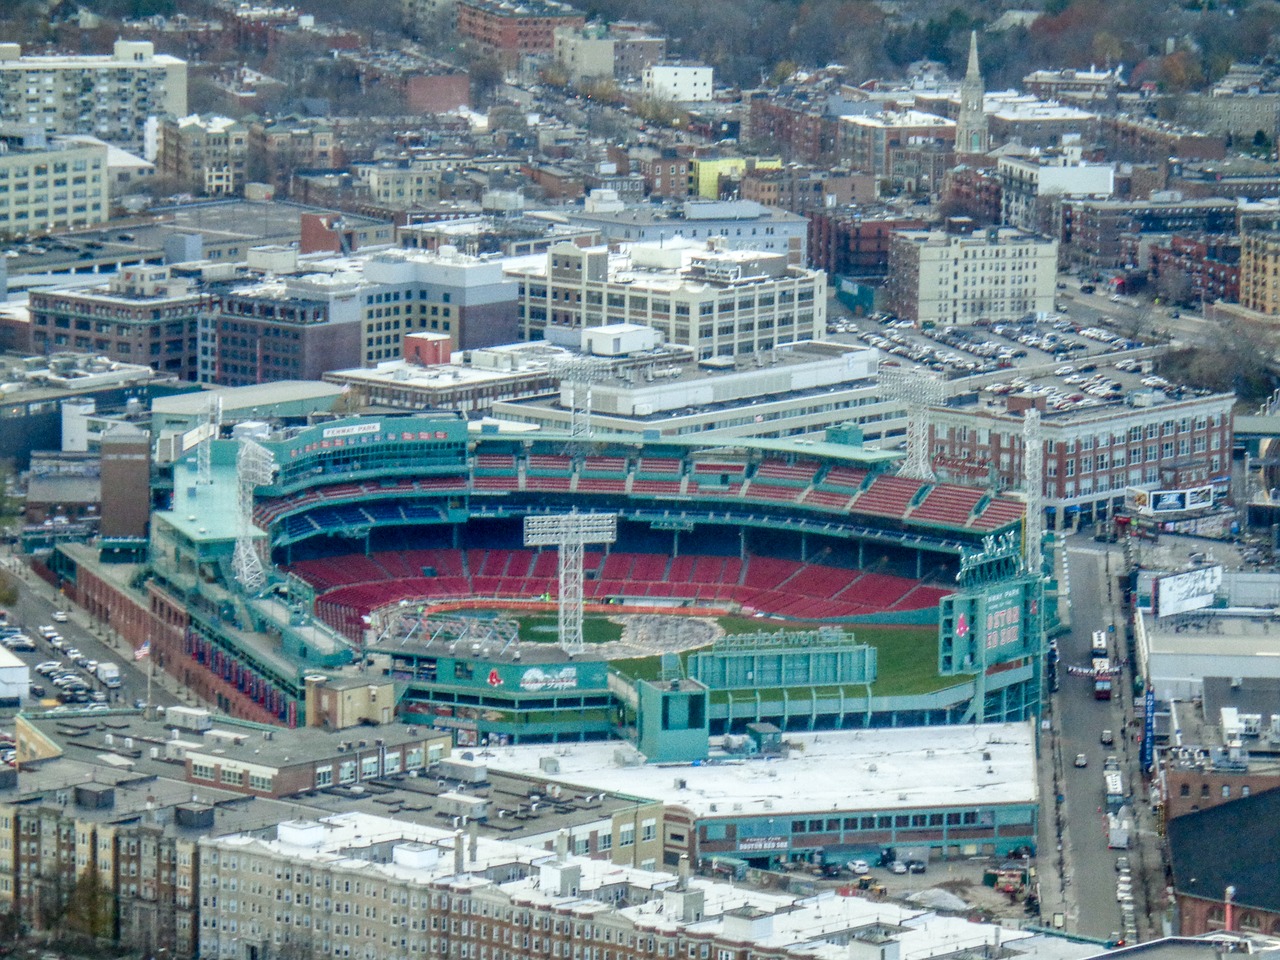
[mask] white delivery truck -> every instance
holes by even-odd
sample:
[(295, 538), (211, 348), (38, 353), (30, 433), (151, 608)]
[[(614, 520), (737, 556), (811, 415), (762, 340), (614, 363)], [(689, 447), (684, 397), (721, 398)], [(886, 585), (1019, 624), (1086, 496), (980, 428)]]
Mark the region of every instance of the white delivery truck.
[(96, 670), (96, 675), (99, 681), (103, 683), (106, 687), (113, 689), (119, 688), (121, 685), (120, 675), (118, 666), (114, 663), (102, 662), (97, 665)]

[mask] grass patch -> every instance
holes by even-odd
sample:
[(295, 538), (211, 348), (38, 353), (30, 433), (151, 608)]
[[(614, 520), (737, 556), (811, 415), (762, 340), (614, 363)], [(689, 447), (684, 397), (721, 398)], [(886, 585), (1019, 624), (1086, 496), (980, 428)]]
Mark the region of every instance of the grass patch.
[[(532, 616), (516, 616), (521, 642), (550, 643), (557, 643), (559, 639), (558, 630), (558, 617), (554, 615), (536, 615)], [(585, 616), (583, 620), (583, 639), (586, 644), (601, 644), (621, 640), (624, 631), (621, 625), (599, 616)]]
[[(872, 626), (860, 625), (850, 628), (859, 643), (865, 643), (877, 649), (878, 678), (871, 688), (873, 696), (898, 696), (931, 693), (963, 682), (963, 678), (939, 676), (937, 672), (937, 628), (912, 626), (904, 627)], [(722, 617), (717, 620), (729, 635), (757, 632), (801, 629), (797, 624), (765, 618), (739, 617)], [(634, 679), (654, 680), (659, 677), (660, 663), (658, 656), (613, 661), (613, 666), (621, 673)], [(860, 685), (844, 685), (848, 696), (862, 696), (866, 689)], [(820, 693), (833, 693), (836, 687), (822, 687)], [(696, 651), (681, 653), (682, 662), (686, 662), (688, 654)], [(803, 629), (815, 629), (806, 625)]]

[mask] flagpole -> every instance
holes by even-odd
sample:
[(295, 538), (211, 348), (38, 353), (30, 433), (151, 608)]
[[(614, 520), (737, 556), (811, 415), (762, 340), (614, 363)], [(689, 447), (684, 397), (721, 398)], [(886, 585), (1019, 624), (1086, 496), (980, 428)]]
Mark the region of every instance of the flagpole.
[(148, 708), (152, 705), (152, 686), (153, 670), (154, 666), (153, 661), (148, 652), (147, 661), (148, 659), (147, 686), (146, 701)]

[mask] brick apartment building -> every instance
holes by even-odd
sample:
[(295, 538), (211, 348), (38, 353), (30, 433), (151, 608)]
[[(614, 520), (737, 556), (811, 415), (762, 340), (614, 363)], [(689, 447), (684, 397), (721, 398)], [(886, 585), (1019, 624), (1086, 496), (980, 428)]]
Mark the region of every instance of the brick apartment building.
[(554, 31), (559, 28), (582, 28), (586, 18), (568, 5), (541, 0), (518, 3), (507, 0), (459, 0), (457, 7), (457, 29), (459, 34), (474, 41), (483, 48), (497, 54), (506, 62), (514, 63), (523, 55), (551, 55), (554, 51)]
[(1182, 303), (1213, 303), (1219, 301), (1238, 302), (1240, 298), (1241, 237), (1237, 234), (1201, 235), (1172, 234), (1167, 244), (1153, 244), (1150, 248), (1152, 275), (1158, 294)]
[(893, 232), (898, 231), (927, 229), (928, 221), (889, 215), (865, 214), (851, 210), (812, 213), (809, 225), (809, 251), (811, 265), (832, 274), (856, 277), (882, 277), (887, 274)]
[(45, 288), (31, 291), (30, 304), (32, 349), (43, 354), (72, 349), (127, 363), (150, 365), (156, 372), (172, 374), (184, 380), (196, 380), (198, 371), (199, 320), (214, 310), (214, 298), (185, 279), (172, 277), (167, 266), (138, 266), (125, 268), (100, 288)]

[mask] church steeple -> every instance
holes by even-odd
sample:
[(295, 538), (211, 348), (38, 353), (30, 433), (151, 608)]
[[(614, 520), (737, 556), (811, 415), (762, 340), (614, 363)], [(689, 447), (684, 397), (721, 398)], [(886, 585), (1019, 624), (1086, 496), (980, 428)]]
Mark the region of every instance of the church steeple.
[(972, 80), (982, 81), (977, 41), (976, 30), (971, 32), (967, 69), (965, 79)]
[(981, 72), (976, 31), (971, 31), (967, 70), (960, 88), (960, 107), (956, 132), (956, 153), (961, 156), (983, 154), (989, 150), (987, 118), (983, 106), (985, 87)]

